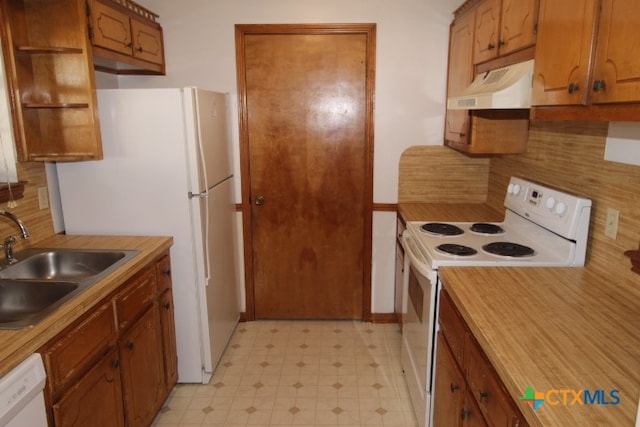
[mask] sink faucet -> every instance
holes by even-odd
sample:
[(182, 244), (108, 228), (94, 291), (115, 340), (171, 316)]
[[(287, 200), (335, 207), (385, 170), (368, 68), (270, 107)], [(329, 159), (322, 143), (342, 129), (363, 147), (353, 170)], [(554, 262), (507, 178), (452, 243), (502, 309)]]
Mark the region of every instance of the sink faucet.
[[(4, 240), (4, 241), (0, 246), (4, 247), (5, 251), (6, 258), (9, 264), (17, 263), (15, 262), (19, 261), (14, 256), (13, 244), (17, 241), (15, 236), (10, 236)], [(26, 240), (30, 237), (30, 235), (26, 227), (22, 221), (16, 216), (12, 213), (0, 209), (0, 216), (4, 216), (12, 221), (17, 225), (20, 230), (22, 238)]]

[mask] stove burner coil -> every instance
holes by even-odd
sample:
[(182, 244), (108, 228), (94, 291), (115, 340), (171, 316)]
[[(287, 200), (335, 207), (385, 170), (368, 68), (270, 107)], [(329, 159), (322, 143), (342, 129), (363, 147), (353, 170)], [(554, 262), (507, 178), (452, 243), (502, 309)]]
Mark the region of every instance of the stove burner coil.
[(459, 256), (471, 256), (477, 254), (476, 250), (470, 247), (462, 245), (454, 244), (441, 244), (436, 247), (436, 249), (446, 254), (454, 255)]
[(530, 247), (510, 242), (493, 242), (483, 246), (482, 249), (491, 254), (503, 256), (514, 257), (522, 257), (531, 256), (535, 255), (535, 251)]
[(444, 236), (454, 236), (459, 235), (465, 233), (462, 229), (454, 225), (445, 223), (432, 222), (430, 223), (426, 223), (421, 226), (421, 230), (424, 232)]
[(495, 235), (496, 234), (500, 234), (504, 233), (504, 229), (500, 226), (496, 224), (486, 223), (475, 223), (471, 225), (470, 230), (475, 233)]

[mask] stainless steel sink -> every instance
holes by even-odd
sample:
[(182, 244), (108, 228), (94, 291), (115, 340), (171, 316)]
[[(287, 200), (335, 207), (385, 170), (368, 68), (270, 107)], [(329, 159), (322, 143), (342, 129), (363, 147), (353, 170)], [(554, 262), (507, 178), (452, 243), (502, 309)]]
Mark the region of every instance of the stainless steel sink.
[(43, 252), (37, 253), (0, 271), (0, 278), (19, 279), (30, 279), (77, 280), (94, 276), (102, 272), (127, 255), (124, 251), (97, 251), (49, 249)]
[(53, 312), (60, 306), (87, 289), (137, 254), (138, 250), (107, 250), (30, 248), (16, 254), (18, 262), (4, 267), (0, 271), (0, 329), (19, 329), (32, 326)]
[(26, 327), (43, 318), (64, 302), (66, 297), (80, 286), (76, 283), (57, 281), (42, 281), (32, 280), (28, 281), (14, 280), (0, 280), (0, 324), (9, 329), (16, 329)]

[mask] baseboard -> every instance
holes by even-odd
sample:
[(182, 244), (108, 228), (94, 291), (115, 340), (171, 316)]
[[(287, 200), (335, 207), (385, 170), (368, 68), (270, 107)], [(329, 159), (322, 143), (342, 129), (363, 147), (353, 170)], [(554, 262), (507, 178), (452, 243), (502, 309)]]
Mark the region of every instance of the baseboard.
[(371, 323), (399, 323), (399, 321), (398, 317), (396, 313), (371, 313)]
[[(371, 323), (399, 323), (399, 316), (395, 313), (371, 313)], [(241, 312), (239, 320), (241, 322), (248, 322), (247, 317), (245, 312)]]

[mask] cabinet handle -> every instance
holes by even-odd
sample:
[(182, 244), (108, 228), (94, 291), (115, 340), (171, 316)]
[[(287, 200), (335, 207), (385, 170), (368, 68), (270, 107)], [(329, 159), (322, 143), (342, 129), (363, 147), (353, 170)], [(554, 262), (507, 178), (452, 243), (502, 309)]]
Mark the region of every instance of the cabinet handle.
[(133, 342), (129, 342), (128, 344), (127, 342), (127, 347), (129, 350), (133, 350), (135, 346)]
[(504, 40), (500, 40), (499, 43), (499, 47), (502, 47), (506, 44)]
[(165, 269), (163, 273), (167, 276), (171, 276), (171, 269)]
[(465, 137), (465, 133), (459, 133), (459, 135), (461, 138)]
[(605, 89), (605, 84), (604, 80), (595, 80), (594, 83), (593, 88), (594, 92), (597, 92), (601, 90)]
[(164, 304), (163, 307), (168, 310), (171, 308), (170, 302), (169, 304), (168, 302)]
[(490, 43), (489, 43), (487, 47), (488, 50), (492, 50), (495, 49), (496, 46), (494, 44)]
[(457, 384), (451, 383), (450, 385), (450, 389), (452, 393), (459, 389), (460, 388)]
[(140, 46), (136, 49), (138, 52), (142, 52), (143, 50), (144, 49)]
[(464, 419), (469, 418), (472, 414), (472, 410), (462, 409), (461, 414), (461, 418)]
[(118, 368), (119, 368), (121, 363), (120, 362), (119, 360), (114, 360), (112, 363), (112, 367), (117, 369)]
[(573, 83), (571, 83), (568, 87), (568, 91), (571, 95), (579, 90), (579, 86), (577, 84)]
[(128, 42), (126, 45), (127, 48), (128, 46), (128, 48), (132, 47), (132, 42)]
[(489, 396), (489, 393), (485, 391), (479, 391), (479, 400), (481, 401)]

